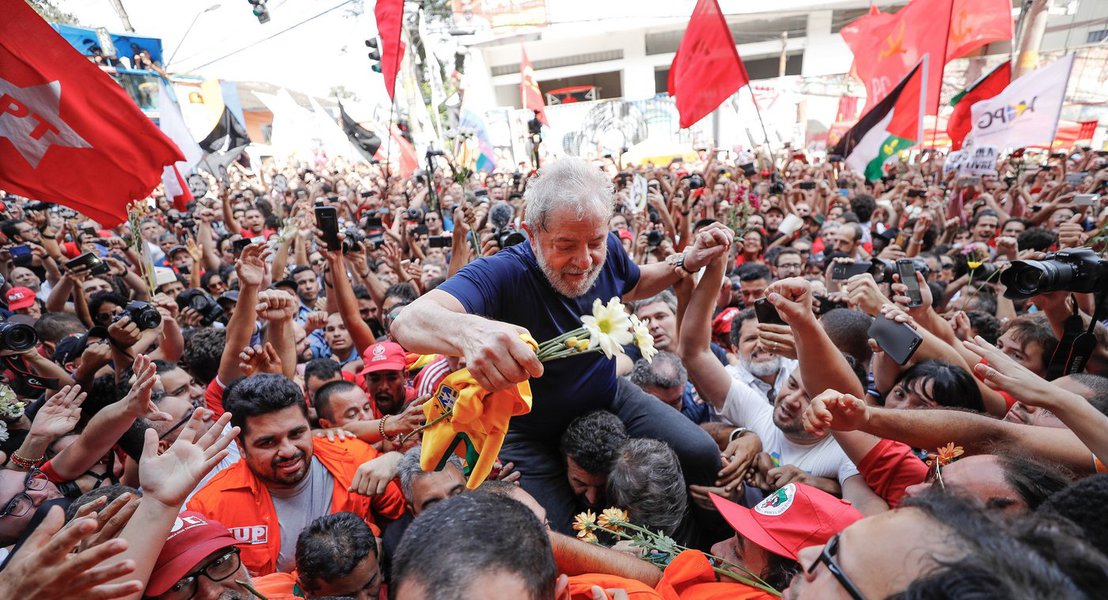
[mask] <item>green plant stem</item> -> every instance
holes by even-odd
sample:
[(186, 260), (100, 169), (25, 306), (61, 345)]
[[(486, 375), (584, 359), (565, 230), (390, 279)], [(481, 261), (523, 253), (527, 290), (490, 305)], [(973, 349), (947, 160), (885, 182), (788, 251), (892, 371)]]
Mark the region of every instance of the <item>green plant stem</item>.
[[(713, 570), (717, 573), (722, 574), (741, 583), (761, 590), (781, 598), (782, 594), (756, 575), (743, 567), (732, 563), (712, 554), (701, 552), (707, 557), (716, 561), (721, 564), (736, 568), (750, 577), (740, 575), (736, 572), (720, 567), (713, 566)], [(610, 529), (594, 524), (585, 525), (590, 530), (597, 530), (606, 532), (628, 540), (635, 541), (637, 536), (632, 536), (619, 529), (628, 529), (638, 532), (644, 540), (655, 541), (658, 534), (632, 523), (611, 520), (610, 524), (617, 529)], [(673, 546), (678, 549), (679, 553), (691, 549), (674, 543)]]

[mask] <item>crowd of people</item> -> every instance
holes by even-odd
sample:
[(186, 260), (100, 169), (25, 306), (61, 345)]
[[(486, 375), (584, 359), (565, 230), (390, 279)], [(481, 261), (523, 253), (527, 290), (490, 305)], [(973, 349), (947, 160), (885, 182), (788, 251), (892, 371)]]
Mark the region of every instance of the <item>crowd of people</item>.
[[(925, 151), (891, 161), (883, 178), (870, 182), (836, 158), (791, 150), (740, 153), (703, 148), (697, 160), (623, 166), (618, 159), (559, 158), (532, 172), (419, 171), (403, 178), (380, 164), (331, 160), (232, 168), (182, 212), (157, 189), (143, 210), (119, 227), (106, 228), (64, 207), (5, 194), (0, 212), (2, 294), (0, 418), (0, 545), (6, 546), (0, 589), (3, 598), (354, 598), (772, 598), (1086, 598), (1108, 590), (1108, 531), (1099, 512), (1108, 495), (1108, 412), (1108, 267), (1099, 256), (1108, 241), (1108, 157), (1091, 149), (1011, 153), (985, 176), (944, 168), (944, 153)], [(488, 393), (530, 383), (530, 411), (512, 418), (489, 478), (474, 487), (465, 447), (428, 471), (421, 441), (427, 404), (459, 369)], [(596, 302), (619, 298), (648, 329), (656, 355), (632, 343), (612, 358), (597, 352), (541, 363), (532, 344), (575, 330)], [(603, 529), (624, 522), (658, 534), (653, 547)], [(337, 214), (337, 245), (317, 217)]]

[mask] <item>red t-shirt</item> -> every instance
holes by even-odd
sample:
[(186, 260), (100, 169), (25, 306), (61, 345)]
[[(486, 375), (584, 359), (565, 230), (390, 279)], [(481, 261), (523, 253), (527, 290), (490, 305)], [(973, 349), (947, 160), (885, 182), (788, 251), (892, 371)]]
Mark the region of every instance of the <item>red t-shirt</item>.
[(914, 454), (908, 445), (883, 438), (856, 466), (868, 486), (879, 496), (887, 502), (890, 508), (895, 508), (906, 494), (906, 487), (924, 482), (927, 478), (929, 467)]

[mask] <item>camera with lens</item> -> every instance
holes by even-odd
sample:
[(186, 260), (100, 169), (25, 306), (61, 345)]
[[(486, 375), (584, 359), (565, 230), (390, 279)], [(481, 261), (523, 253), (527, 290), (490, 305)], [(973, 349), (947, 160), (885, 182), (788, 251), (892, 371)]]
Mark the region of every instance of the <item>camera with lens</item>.
[(191, 218), (184, 218), (179, 221), (179, 225), (184, 229), (191, 230), (195, 229), (196, 225), (196, 221)]
[(526, 241), (526, 236), (522, 231), (508, 227), (493, 231), (493, 235), (501, 249), (520, 244)]
[(1042, 260), (1015, 260), (1001, 275), (1001, 281), (1006, 287), (1005, 297), (1016, 299), (1024, 299), (1043, 293), (1055, 291), (1066, 291), (1078, 293), (1089, 293), (1101, 290), (1108, 281), (1108, 261), (1103, 260), (1092, 250), (1088, 248), (1065, 249), (1048, 255)]
[(406, 212), (406, 218), (410, 221), (422, 221), (423, 217), (423, 214), (421, 210), (417, 208), (409, 208)]
[(647, 237), (647, 248), (656, 248), (661, 245), (665, 238), (663, 233), (657, 230), (648, 232)]
[(129, 317), (131, 321), (141, 330), (147, 330), (155, 328), (161, 323), (162, 319), (161, 315), (157, 309), (146, 302), (140, 301), (131, 301), (125, 306), (124, 311), (115, 320), (117, 321), (125, 317)]
[(36, 331), (32, 326), (24, 323), (0, 323), (0, 350), (12, 351), (17, 353), (29, 350), (37, 345), (39, 341)]
[(345, 254), (354, 251), (359, 243), (363, 243), (367, 241), (367, 236), (361, 229), (354, 227), (349, 227), (344, 230), (345, 238), (342, 242), (342, 252)]
[(702, 175), (698, 173), (693, 173), (689, 175), (688, 174), (687, 178), (689, 182), (689, 190), (696, 190), (705, 187), (705, 181)]
[(194, 288), (181, 291), (176, 298), (176, 303), (180, 309), (191, 308), (201, 315), (201, 326), (210, 326), (224, 316), (224, 311), (214, 299), (207, 293), (202, 290)]
[(784, 183), (779, 180), (775, 180), (770, 184), (769, 189), (769, 193), (774, 195), (778, 195), (783, 194), (785, 190)]

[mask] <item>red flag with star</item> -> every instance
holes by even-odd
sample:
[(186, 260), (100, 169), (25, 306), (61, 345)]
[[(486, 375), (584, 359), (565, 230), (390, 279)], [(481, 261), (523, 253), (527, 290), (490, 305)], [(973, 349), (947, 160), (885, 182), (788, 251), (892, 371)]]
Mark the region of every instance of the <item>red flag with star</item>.
[(378, 0), (374, 9), (379, 33), (382, 41), (381, 54), (381, 67), (386, 89), (391, 101), (395, 99), (394, 95), (396, 78), (399, 71), (406, 46), (401, 38), (403, 10), (403, 0)]
[(725, 100), (749, 82), (749, 77), (739, 56), (729, 28), (716, 0), (698, 0), (682, 40), (671, 65), (668, 82), (668, 93), (673, 96), (680, 115), (679, 125), (683, 128), (689, 127), (714, 110)]
[(947, 43), (954, 0), (913, 0), (895, 13), (883, 13), (872, 5), (870, 12), (842, 28), (840, 34), (854, 54), (853, 70), (866, 87), (867, 101), (864, 111), (869, 111), (915, 68), (925, 54), (929, 56), (927, 101), (927, 114), (934, 115), (938, 110), (944, 64), (954, 56), (947, 56)]
[(12, 193), (68, 206), (109, 227), (125, 221), (128, 202), (146, 197), (160, 181), (164, 166), (185, 158), (175, 144), (160, 131), (118, 84), (74, 49), (23, 0), (0, 0), (0, 91), (0, 188)]

